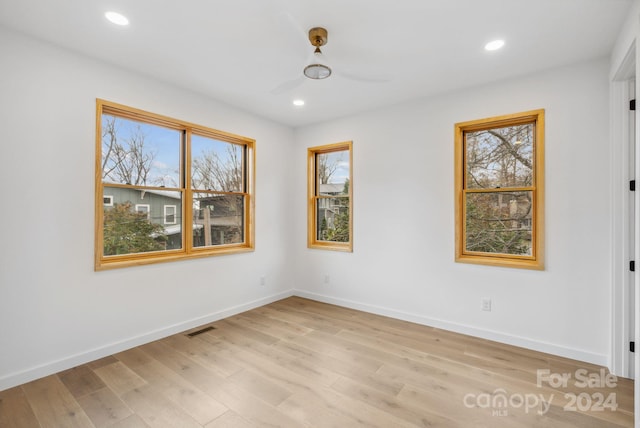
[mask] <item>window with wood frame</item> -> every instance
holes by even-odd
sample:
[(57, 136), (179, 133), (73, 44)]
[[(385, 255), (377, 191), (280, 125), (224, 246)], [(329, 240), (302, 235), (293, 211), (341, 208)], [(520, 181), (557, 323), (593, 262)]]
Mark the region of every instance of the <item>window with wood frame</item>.
[(346, 251), (353, 251), (352, 202), (352, 141), (309, 148), (308, 153), (308, 247), (331, 250)]
[(456, 262), (462, 262), (532, 269), (543, 269), (544, 205), (544, 109), (455, 124), (455, 172)]
[(102, 100), (97, 100), (96, 150), (95, 270), (249, 251), (254, 249), (254, 175), (255, 141), (250, 139)]

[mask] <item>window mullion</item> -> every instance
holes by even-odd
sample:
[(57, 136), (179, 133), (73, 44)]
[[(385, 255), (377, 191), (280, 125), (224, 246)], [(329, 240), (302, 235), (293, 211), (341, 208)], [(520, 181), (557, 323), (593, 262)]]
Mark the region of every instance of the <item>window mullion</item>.
[(511, 187), (489, 188), (468, 189), (464, 189), (464, 193), (507, 193), (520, 192), (531, 191), (531, 192), (535, 191), (535, 187)]
[(193, 251), (193, 241), (192, 237), (193, 233), (193, 190), (191, 185), (192, 181), (191, 176), (191, 130), (184, 130), (183, 134), (182, 153), (183, 159), (182, 166), (183, 172), (182, 176), (183, 196), (183, 219), (182, 223), (183, 233), (183, 247), (188, 255)]

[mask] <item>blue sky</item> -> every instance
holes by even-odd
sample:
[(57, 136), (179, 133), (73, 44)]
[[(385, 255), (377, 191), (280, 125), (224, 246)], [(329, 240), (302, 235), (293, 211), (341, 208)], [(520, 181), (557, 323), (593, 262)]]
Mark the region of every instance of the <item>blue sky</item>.
[[(144, 136), (144, 147), (145, 153), (151, 153), (154, 158), (147, 185), (163, 185), (167, 187), (180, 187), (180, 165), (181, 131), (135, 121), (118, 117), (116, 123), (118, 142), (126, 147), (126, 142), (140, 130)], [(206, 152), (214, 151), (223, 162), (228, 158), (226, 148), (230, 144), (205, 137), (192, 135), (192, 158), (194, 159)], [(103, 122), (109, 115), (103, 115)]]
[(336, 184), (343, 184), (349, 177), (349, 154), (347, 150), (343, 151), (333, 152), (322, 154), (327, 157), (327, 165), (338, 164), (336, 169), (330, 178), (329, 183)]

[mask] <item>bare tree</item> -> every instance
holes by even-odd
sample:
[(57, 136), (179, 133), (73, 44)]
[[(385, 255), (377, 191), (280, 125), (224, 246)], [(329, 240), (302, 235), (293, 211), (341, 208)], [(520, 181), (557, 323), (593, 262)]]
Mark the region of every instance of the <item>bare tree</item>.
[(243, 190), (243, 181), (242, 152), (241, 148), (233, 144), (229, 144), (226, 148), (225, 154), (226, 154), (224, 161), (219, 154), (212, 150), (204, 153), (192, 161), (193, 166), (192, 175), (192, 185), (194, 189), (231, 192)]
[(102, 165), (103, 179), (125, 184), (138, 185), (148, 184), (150, 170), (156, 153), (145, 148), (145, 141), (146, 137), (140, 125), (136, 126), (128, 137), (123, 142), (119, 138), (118, 126), (116, 117), (104, 115), (102, 122)]
[(317, 163), (316, 168), (318, 172), (318, 178), (321, 184), (327, 184), (337, 169), (339, 165), (339, 160), (335, 159), (334, 161), (330, 162), (330, 156), (323, 154), (317, 154), (316, 159)]
[(532, 184), (532, 146), (530, 125), (521, 125), (475, 132), (467, 138), (466, 149), (466, 165), (468, 185), (476, 188), (517, 187), (525, 186)]
[(115, 117), (103, 116), (102, 119), (102, 171), (103, 179), (111, 176), (112, 171), (116, 168), (117, 164), (112, 160), (112, 154), (117, 144), (117, 130), (115, 124)]

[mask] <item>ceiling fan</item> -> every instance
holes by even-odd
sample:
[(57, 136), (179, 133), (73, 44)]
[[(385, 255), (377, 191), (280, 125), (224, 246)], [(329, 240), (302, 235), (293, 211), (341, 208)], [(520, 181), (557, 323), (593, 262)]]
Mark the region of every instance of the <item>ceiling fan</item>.
[(320, 80), (325, 79), (335, 74), (352, 80), (368, 83), (383, 83), (391, 80), (387, 77), (364, 77), (334, 70), (328, 65), (329, 63), (326, 57), (320, 48), (328, 43), (328, 33), (326, 29), (322, 27), (313, 27), (308, 32), (308, 40), (314, 48), (313, 56), (307, 61), (307, 65), (303, 69), (303, 74), (297, 78), (283, 83), (272, 90), (271, 93), (277, 95), (292, 89), (304, 83), (307, 78), (313, 80)]
[(318, 80), (328, 78), (332, 72), (331, 68), (327, 65), (320, 47), (326, 45), (328, 35), (327, 30), (321, 27), (314, 27), (309, 30), (309, 39), (312, 45), (315, 46), (314, 55), (312, 63), (306, 66), (303, 71), (304, 75), (308, 78)]

